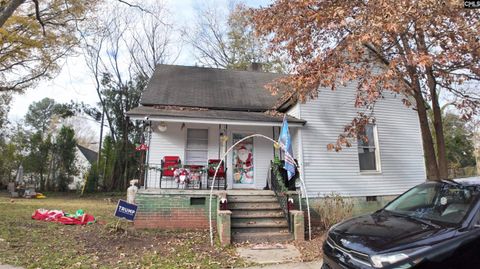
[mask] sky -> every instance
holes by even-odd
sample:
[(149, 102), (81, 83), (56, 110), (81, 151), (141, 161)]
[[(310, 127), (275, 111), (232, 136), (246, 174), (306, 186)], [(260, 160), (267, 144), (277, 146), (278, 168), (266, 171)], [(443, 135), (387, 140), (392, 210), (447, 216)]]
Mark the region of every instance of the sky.
[[(93, 105), (97, 103), (98, 99), (93, 78), (85, 63), (83, 55), (79, 54), (68, 58), (61, 62), (61, 70), (56, 77), (50, 80), (43, 80), (35, 87), (26, 91), (24, 94), (17, 94), (13, 96), (9, 118), (10, 122), (17, 122), (23, 119), (28, 110), (28, 106), (33, 102), (37, 102), (46, 97), (52, 98), (60, 103), (81, 102)], [(165, 0), (164, 2), (170, 15), (170, 21), (177, 28), (190, 25), (195, 21), (195, 13), (198, 8), (207, 1), (211, 4), (226, 10), (231, 1), (227, 0)], [(177, 59), (173, 64), (186, 65), (195, 65), (194, 55), (188, 45), (182, 44)], [(247, 0), (241, 1), (248, 6), (255, 7), (268, 5), (271, 1), (267, 0)]]

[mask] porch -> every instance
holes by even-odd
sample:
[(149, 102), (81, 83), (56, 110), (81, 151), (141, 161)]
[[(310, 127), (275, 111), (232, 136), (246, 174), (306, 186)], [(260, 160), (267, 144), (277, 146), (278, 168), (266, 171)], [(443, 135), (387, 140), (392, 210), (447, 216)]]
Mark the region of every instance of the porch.
[[(213, 189), (220, 190), (242, 189), (257, 190), (266, 189), (270, 163), (276, 156), (280, 156), (281, 152), (275, 148), (271, 141), (260, 137), (249, 138), (232, 148), (223, 162), (220, 161), (229, 148), (238, 141), (252, 134), (261, 134), (277, 141), (282, 123), (282, 117), (268, 115), (262, 112), (233, 111), (184, 108), (176, 110), (154, 107), (138, 107), (128, 113), (132, 120), (142, 120), (145, 126), (145, 142), (148, 147), (146, 155), (142, 184), (143, 189), (186, 190), (205, 190), (211, 188), (215, 168), (220, 165)], [(291, 133), (294, 141), (297, 128), (302, 126), (306, 122), (292, 117), (288, 117)]]

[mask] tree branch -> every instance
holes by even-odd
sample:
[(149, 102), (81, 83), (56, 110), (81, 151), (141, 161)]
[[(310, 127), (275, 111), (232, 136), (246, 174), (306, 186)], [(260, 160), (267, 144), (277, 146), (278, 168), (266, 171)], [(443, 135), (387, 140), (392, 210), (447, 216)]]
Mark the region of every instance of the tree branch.
[(42, 21), (39, 7), (39, 3), (38, 0), (31, 0), (34, 2), (35, 6), (35, 15), (38, 22), (39, 22), (42, 27), (43, 35), (46, 35), (45, 25), (46, 24)]

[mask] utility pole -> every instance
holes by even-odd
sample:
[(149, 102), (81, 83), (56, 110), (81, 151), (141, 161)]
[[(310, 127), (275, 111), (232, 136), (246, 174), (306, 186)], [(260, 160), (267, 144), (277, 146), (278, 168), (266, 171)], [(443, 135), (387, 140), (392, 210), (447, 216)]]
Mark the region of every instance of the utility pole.
[[(104, 119), (105, 111), (103, 105), (102, 108), (101, 125), (100, 131), (100, 135), (98, 152), (97, 163), (97, 169), (98, 179), (100, 179), (100, 168), (101, 154), (103, 138)], [(97, 184), (99, 183), (98, 181)]]

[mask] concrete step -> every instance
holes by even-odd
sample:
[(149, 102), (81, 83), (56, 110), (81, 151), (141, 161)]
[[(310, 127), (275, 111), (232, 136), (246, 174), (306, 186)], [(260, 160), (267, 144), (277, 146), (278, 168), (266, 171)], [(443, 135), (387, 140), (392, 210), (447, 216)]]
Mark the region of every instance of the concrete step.
[(248, 218), (246, 219), (232, 219), (231, 223), (231, 227), (234, 228), (288, 228), (288, 224), (285, 218), (266, 218), (252, 219)]
[(278, 209), (274, 209), (272, 210), (232, 210), (232, 214), (231, 217), (232, 219), (237, 218), (253, 218), (251, 219), (260, 218), (284, 218), (284, 215), (282, 210)]
[(256, 203), (246, 202), (236, 203), (232, 203), (228, 202), (228, 208), (231, 210), (266, 210), (277, 209), (281, 209), (281, 208), (278, 202), (268, 202)]
[(283, 232), (288, 233), (288, 229), (283, 227), (246, 227), (236, 228), (232, 227), (231, 230), (232, 234), (245, 233), (260, 233), (279, 232)]
[(232, 232), (232, 238), (233, 242), (240, 243), (244, 242), (259, 243), (268, 242), (273, 243), (290, 241), (293, 240), (293, 236), (286, 230), (280, 230), (278, 231), (271, 231), (249, 232)]
[(275, 195), (273, 191), (271, 190), (228, 190), (227, 192), (227, 196), (249, 196), (253, 195), (268, 196), (273, 196)]
[(276, 202), (278, 201), (276, 197), (275, 196), (267, 195), (236, 195), (234, 196), (227, 196), (227, 199), (229, 203), (241, 203), (250, 202), (255, 203), (272, 202)]

